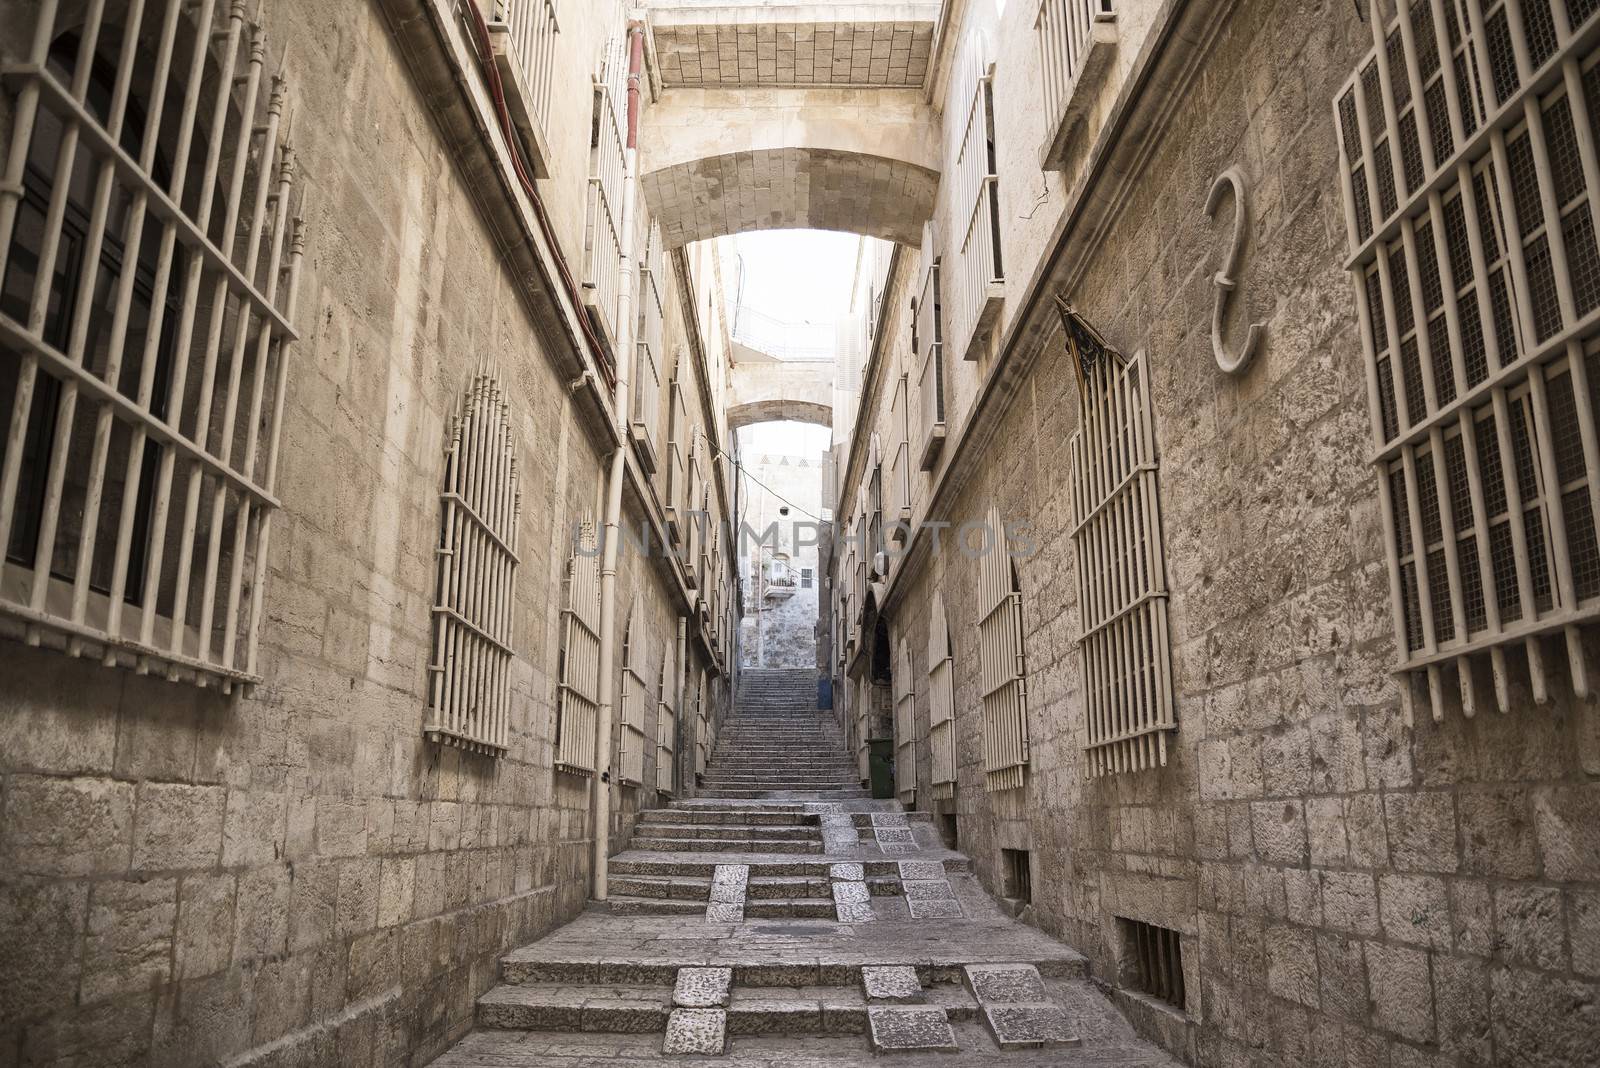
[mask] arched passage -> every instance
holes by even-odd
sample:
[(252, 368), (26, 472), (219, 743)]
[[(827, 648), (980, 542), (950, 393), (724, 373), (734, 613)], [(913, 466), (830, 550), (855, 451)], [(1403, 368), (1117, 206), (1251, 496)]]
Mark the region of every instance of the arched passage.
[(832, 427), (832, 407), (803, 400), (779, 399), (769, 399), (737, 405), (729, 409), (728, 422), (730, 431), (762, 422), (787, 421), (806, 423), (826, 427)]

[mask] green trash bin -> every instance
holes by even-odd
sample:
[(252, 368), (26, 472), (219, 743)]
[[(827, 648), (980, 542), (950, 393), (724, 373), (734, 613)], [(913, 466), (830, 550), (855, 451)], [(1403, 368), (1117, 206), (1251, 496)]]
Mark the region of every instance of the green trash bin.
[(883, 739), (869, 739), (869, 762), (870, 792), (873, 799), (892, 799), (895, 795), (894, 743), (892, 737)]

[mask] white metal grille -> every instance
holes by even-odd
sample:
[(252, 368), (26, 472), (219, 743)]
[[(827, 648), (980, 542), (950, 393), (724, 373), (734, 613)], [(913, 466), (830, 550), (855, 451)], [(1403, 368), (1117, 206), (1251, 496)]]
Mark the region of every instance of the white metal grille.
[(994, 791), (1018, 788), (1024, 784), (1029, 755), (1026, 673), (1022, 637), (1021, 599), (1005, 530), (998, 508), (992, 506), (988, 515), (988, 547), (980, 559), (980, 616), (977, 623), (979, 643), (980, 687), (983, 715), (983, 751), (987, 790)]
[(895, 707), (895, 778), (899, 799), (906, 804), (914, 804), (917, 776), (915, 738), (915, 691), (911, 657), (907, 643), (902, 639), (893, 674), (897, 692)]
[(1058, 169), (1064, 164), (1067, 144), (1073, 130), (1089, 106), (1088, 94), (1108, 69), (1116, 41), (1114, 26), (1115, 14), (1113, 0), (1040, 0), (1035, 29), (1043, 84), (1047, 137), (1042, 153), (1045, 169)]
[(994, 66), (986, 61), (978, 39), (969, 43), (962, 80), (955, 99), (965, 101), (964, 123), (956, 149), (953, 195), (957, 210), (959, 249), (955, 279), (953, 337), (963, 360), (977, 360), (999, 313), (1003, 296), (1004, 275), (999, 231), (997, 166), (992, 95)]
[(508, 747), (515, 586), (520, 495), (516, 449), (506, 400), (494, 375), (480, 370), (465, 395), (447, 444), (439, 547), (429, 717), (425, 733), (430, 740), (497, 755)]
[(930, 610), (928, 654), (929, 730), (932, 790), (935, 800), (954, 797), (956, 777), (954, 725), (953, 663), (946, 615), (942, 595), (936, 590)]
[(680, 682), (673, 641), (669, 636), (664, 643), (665, 647), (660, 678), (657, 730), (657, 791), (664, 793), (676, 793), (676, 713), (677, 691)]
[(664, 302), (662, 294), (665, 281), (662, 237), (660, 225), (653, 222), (649, 229), (639, 279), (639, 312), (636, 385), (631, 422), (632, 434), (643, 466), (652, 474), (657, 468), (657, 440), (659, 436), (660, 365), (664, 356), (663, 347)]
[(909, 404), (909, 376), (903, 373), (896, 381), (891, 406), (890, 420), (891, 444), (891, 467), (887, 490), (887, 520), (890, 525), (889, 536), (895, 543), (903, 542), (908, 536), (912, 510)]
[(1147, 769), (1167, 762), (1168, 733), (1176, 729), (1171, 681), (1167, 594), (1157, 484), (1158, 469), (1151, 406), (1143, 357), (1128, 361), (1107, 350), (1080, 372), (1080, 425), (1070, 443), (1081, 633), (1079, 638), (1091, 776)]
[(696, 774), (703, 774), (706, 769), (712, 746), (710, 719), (710, 704), (705, 670), (701, 668), (694, 691), (695, 735), (696, 741), (695, 768)]
[(645, 731), (645, 717), (648, 701), (644, 647), (646, 626), (643, 620), (639, 600), (636, 595), (631, 605), (628, 624), (624, 635), (622, 687), (620, 704), (621, 722), (619, 765), (619, 779), (625, 785), (642, 785), (644, 780), (646, 736)]
[(869, 755), (869, 743), (872, 684), (864, 674), (858, 681), (854, 711), (854, 735), (857, 755), (858, 775), (861, 781), (866, 782), (870, 778)]
[[(688, 512), (691, 506), (689, 490), (691, 479), (689, 465), (696, 431), (688, 418), (685, 403), (682, 373), (672, 379), (669, 389), (669, 438), (667, 462), (667, 477), (666, 518), (670, 532), (680, 546), (688, 541), (689, 534)], [(678, 364), (681, 372), (684, 362), (680, 353)]]
[(598, 328), (609, 344), (615, 342), (622, 266), (621, 209), (626, 162), (623, 130), (624, 100), (628, 58), (626, 37), (620, 34), (608, 40), (594, 85), (594, 113), (585, 250), (584, 293)]
[[(1600, 334), (1600, 256), (1595, 237), (1596, 198), (1600, 196), (1600, 23), (1593, 2), (1441, 0), (1386, 19), (1373, 11), (1374, 47), (1334, 102), (1357, 307), (1361, 320), (1401, 671), (1426, 678), (1433, 717), (1444, 715), (1447, 668), (1455, 668), (1463, 712), (1470, 717), (1480, 704), (1473, 657), (1487, 652), (1495, 704), (1505, 712), (1512, 702), (1505, 650), (1523, 646), (1536, 701), (1548, 699), (1543, 635), (1563, 636), (1576, 693), (1590, 692), (1580, 627), (1600, 615), (1600, 549), (1595, 532), (1600, 486), (1595, 410)], [(1412, 687), (1402, 687), (1410, 713)]]
[(560, 29), (555, 0), (494, 0), (494, 20), (505, 26), (510, 36), (509, 56), (514, 60), (516, 71), (514, 83), (523, 95), (521, 104), (526, 113), (515, 117), (527, 125), (537, 177), (548, 177), (549, 161), (544, 157), (549, 141), (549, 115), (553, 96), (558, 38)]
[(15, 95), (9, 152), (0, 190), (0, 405), (8, 421), (0, 461), (0, 632), (43, 644), (224, 689), (258, 681), (257, 656), (288, 359), (304, 239), (291, 201), (296, 163), (288, 144), (279, 142), (285, 101), (281, 74), (264, 93), (265, 34), (238, 5), (152, 0), (149, 20), (139, 4), (124, 13), (132, 30), (106, 19), (104, 3), (58, 18), (56, 2), (42, 2), (27, 60), (6, 72)]
[(566, 603), (562, 616), (563, 636), (560, 664), (556, 738), (556, 764), (559, 770), (590, 776), (595, 770), (598, 714), (600, 592), (599, 557), (595, 523), (585, 518), (578, 527), (578, 542), (568, 564)]
[(929, 222), (924, 229), (921, 282), (913, 316), (913, 354), (920, 359), (919, 381), (920, 423), (917, 449), (920, 470), (931, 471), (941, 451), (946, 434), (943, 316), (940, 288), (940, 261), (936, 254), (933, 224)]

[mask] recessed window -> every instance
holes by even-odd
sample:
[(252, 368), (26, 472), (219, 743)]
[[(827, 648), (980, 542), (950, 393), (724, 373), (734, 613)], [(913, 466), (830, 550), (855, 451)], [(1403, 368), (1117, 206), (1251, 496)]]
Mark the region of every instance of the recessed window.
[(1001, 849), (1004, 883), (1004, 896), (1022, 904), (1030, 904), (1032, 900), (1031, 883), (1031, 854), (1029, 850), (1009, 849)]
[(939, 816), (939, 827), (942, 841), (946, 848), (954, 850), (959, 847), (959, 835), (958, 816), (954, 813), (946, 813)]
[(801, 588), (808, 589), (813, 588), (814, 582), (814, 571), (810, 568), (801, 568)]
[(1123, 943), (1123, 985), (1164, 1001), (1181, 1010), (1186, 1007), (1180, 932), (1138, 921), (1118, 917)]

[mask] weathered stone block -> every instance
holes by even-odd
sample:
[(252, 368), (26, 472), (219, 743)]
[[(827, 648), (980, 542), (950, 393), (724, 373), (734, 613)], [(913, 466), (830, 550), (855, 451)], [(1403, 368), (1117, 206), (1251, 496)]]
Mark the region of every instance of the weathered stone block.
[(1518, 789), (1502, 789), (1489, 791), (1461, 791), (1456, 797), (1461, 833), (1463, 870), (1486, 876), (1505, 878), (1529, 878), (1537, 873), (1536, 841), (1530, 807), (1525, 791)]
[(226, 792), (223, 788), (147, 782), (139, 786), (133, 850), (133, 866), (135, 870), (149, 871), (210, 868), (220, 863)]
[(1312, 931), (1293, 927), (1271, 927), (1266, 933), (1267, 967), (1267, 987), (1270, 993), (1311, 1008), (1317, 1008), (1319, 1004), (1319, 986), (1316, 941)]
[(1380, 924), (1375, 882), (1370, 874), (1355, 872), (1330, 872), (1322, 872), (1322, 906), (1324, 921), (1331, 929), (1373, 937), (1379, 933)]
[(1369, 942), (1364, 944), (1373, 1024), (1379, 1028), (1416, 1042), (1432, 1041), (1435, 1029), (1432, 988), (1428, 957), (1424, 951)]
[(1580, 786), (1554, 787), (1537, 792), (1534, 801), (1534, 819), (1546, 874), (1550, 879), (1562, 881), (1600, 881), (1600, 782)]
[(1395, 869), (1403, 871), (1455, 872), (1460, 864), (1455, 843), (1456, 830), (1453, 795), (1446, 793), (1388, 793), (1383, 796), (1390, 852)]
[(1053, 1004), (987, 1004), (983, 1006), (984, 1020), (997, 1045), (1004, 1051), (1046, 1047), (1057, 1048), (1081, 1045), (1081, 1040), (1072, 1028), (1070, 1018), (1065, 1010)]
[(922, 987), (914, 968), (909, 966), (868, 966), (861, 969), (861, 976), (863, 992), (869, 1001), (890, 1001), (910, 1003), (920, 1003), (923, 999)]
[(686, 967), (678, 969), (673, 998), (673, 1005), (684, 1008), (721, 1008), (727, 1006), (732, 978), (732, 969), (727, 967)]
[(724, 1050), (726, 1029), (726, 1011), (718, 1009), (676, 1008), (669, 1017), (663, 1047), (663, 1053), (675, 1055), (720, 1055)]
[(253, 866), (278, 862), (284, 858), (287, 804), (283, 794), (233, 790), (228, 793), (225, 812), (222, 863), (224, 867)]
[(236, 894), (236, 917), (233, 954), (234, 960), (242, 962), (259, 957), (281, 954), (286, 950), (289, 931), (289, 909), (293, 878), (287, 865), (275, 865), (250, 871), (239, 876)]
[(1497, 886), (1493, 894), (1495, 926), (1499, 944), (1508, 961), (1551, 970), (1565, 970), (1566, 962), (1561, 891), (1553, 888), (1524, 885)]
[(207, 975), (224, 967), (229, 963), (233, 946), (235, 915), (235, 879), (233, 875), (186, 876), (179, 887), (175, 955), (177, 978), (191, 978)]
[(1385, 937), (1391, 941), (1449, 949), (1452, 943), (1449, 906), (1444, 882), (1436, 877), (1426, 876), (1384, 875), (1379, 878), (1379, 894), (1381, 902), (1381, 919)]
[(112, 881), (96, 884), (91, 896), (85, 945), (81, 997), (84, 1004), (102, 1000), (130, 991), (164, 983), (170, 978), (174, 923), (177, 911), (177, 881), (170, 878), (145, 881)]
[(868, 1010), (869, 1034), (872, 1047), (875, 1052), (954, 1051), (958, 1049), (944, 1009), (926, 1008), (871, 1006)]
[(1570, 925), (1570, 935), (1573, 969), (1583, 975), (1600, 977), (1600, 891), (1573, 891), (1568, 894)]
[(95, 778), (59, 779), (20, 775), (8, 778), (4, 800), (5, 854), (15, 873), (54, 876), (80, 876), (122, 873), (128, 869), (133, 826), (134, 790), (130, 784)]
[(378, 906), (378, 926), (383, 927), (394, 926), (408, 922), (411, 918), (414, 897), (416, 861), (410, 858), (389, 857), (382, 860), (381, 867)]
[(1301, 803), (1297, 801), (1269, 801), (1252, 803), (1251, 808), (1252, 833), (1257, 854), (1265, 863), (1296, 866), (1305, 864), (1307, 859), (1307, 833)]
[(0, 973), (8, 978), (0, 984), (0, 1016), (9, 1021), (44, 1016), (71, 1002), (78, 986), (82, 958), (82, 945), (88, 907), (89, 885), (85, 883), (40, 883), (13, 881), (0, 888)]
[(997, 964), (993, 965), (968, 965), (962, 968), (967, 987), (980, 1002), (1013, 1003), (1034, 1003), (1047, 1001), (1049, 997), (1037, 967), (1030, 964)]

